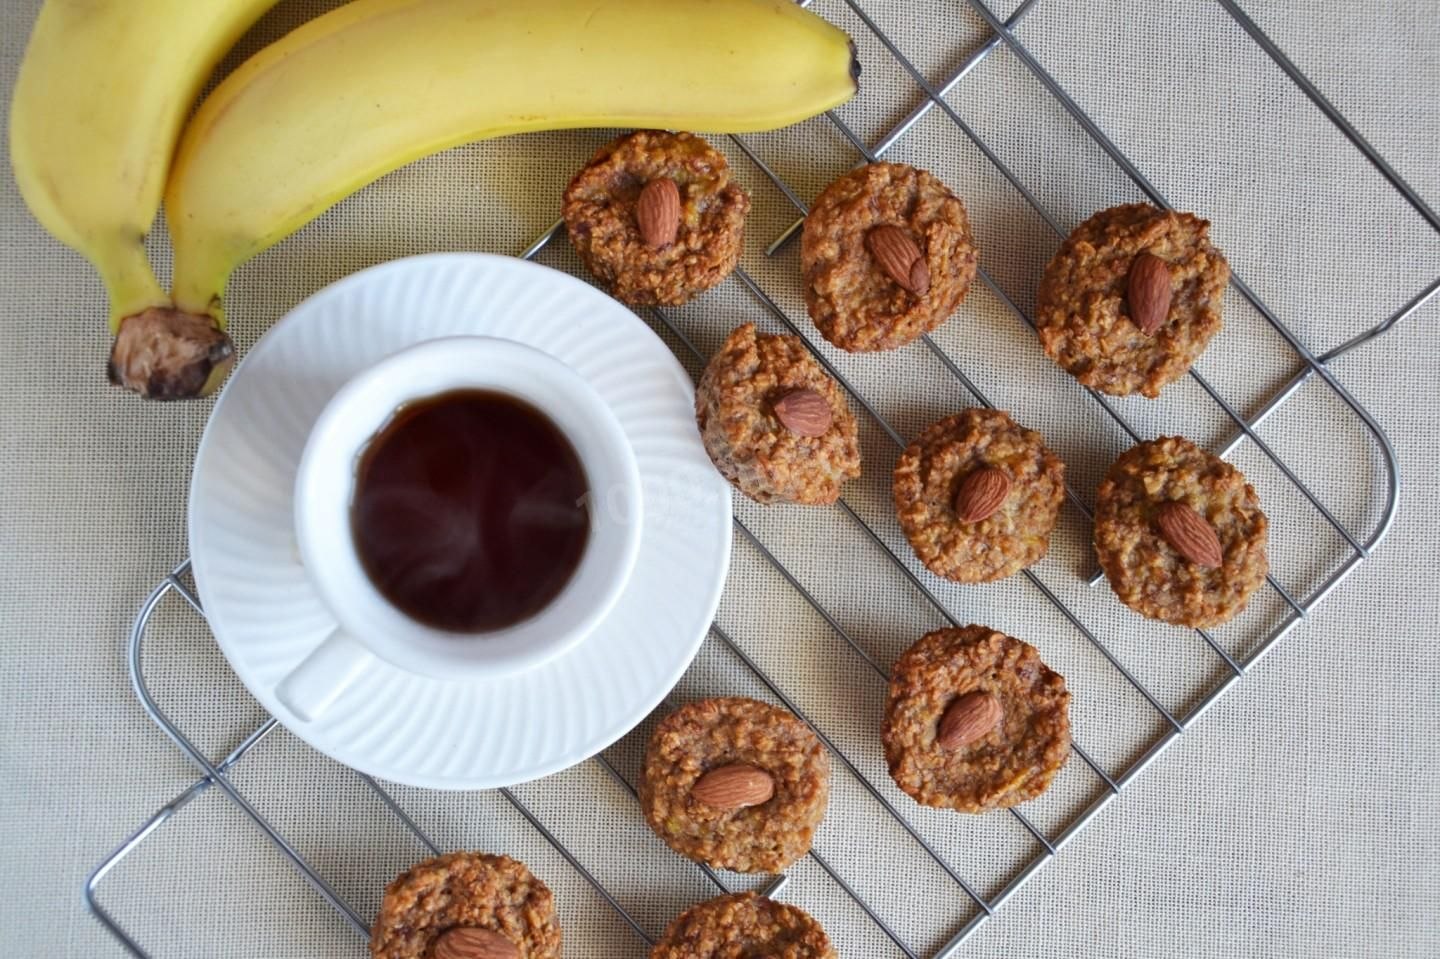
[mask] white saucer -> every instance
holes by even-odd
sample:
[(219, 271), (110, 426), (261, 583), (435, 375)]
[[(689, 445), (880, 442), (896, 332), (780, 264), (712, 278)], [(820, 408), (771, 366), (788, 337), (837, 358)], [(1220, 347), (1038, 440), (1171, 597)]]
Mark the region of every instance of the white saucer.
[[(585, 760), (627, 733), (668, 693), (693, 658), (711, 623), (725, 579), (731, 543), (730, 491), (706, 458), (694, 423), (692, 383), (664, 342), (626, 308), (574, 277), (529, 262), (483, 254), (437, 254), (392, 262), (353, 275), (312, 296), (280, 320), (245, 357), (218, 401), (197, 453), (189, 502), (189, 536), (194, 575), (215, 638), (238, 676), (267, 710), (314, 748), (365, 773), (402, 783), (444, 789), (490, 788), (530, 780)], [(363, 367), (416, 342), (453, 335), (493, 335), (538, 347), (568, 364), (602, 395), (627, 433), (641, 473), (644, 522), (639, 557), (627, 588), (608, 617), (574, 649), (523, 674), (474, 684), (430, 679), (383, 664), (356, 681), (318, 720), (303, 723), (276, 699), (274, 688), (336, 625), (300, 566), (293, 531), (292, 499), (296, 470), (310, 427), (334, 392)]]

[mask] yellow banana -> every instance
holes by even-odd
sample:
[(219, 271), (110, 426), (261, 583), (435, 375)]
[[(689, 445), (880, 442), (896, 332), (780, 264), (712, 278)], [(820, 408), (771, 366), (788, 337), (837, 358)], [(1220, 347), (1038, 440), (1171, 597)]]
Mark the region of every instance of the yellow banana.
[[(218, 60), (276, 0), (47, 0), (35, 24), (15, 87), (10, 120), (11, 160), (19, 190), (33, 214), (52, 235), (84, 255), (100, 273), (110, 298), (110, 328), (116, 333), (128, 317), (136, 316), (133, 338), (140, 347), (154, 337), (138, 336), (144, 327), (185, 331), (186, 318), (167, 315), (171, 300), (154, 276), (142, 245), (158, 211), (168, 169), (185, 117)], [(184, 357), (172, 354), (158, 359), (137, 355), (118, 365), (112, 356), (112, 376), (147, 374), (126, 385), (159, 396), (200, 393), (219, 382), (233, 357), (229, 342), (206, 320), (181, 340), (190, 346)]]
[(184, 132), (166, 191), (166, 211), (176, 255), (174, 298), (177, 309), (223, 319), (221, 295), (236, 266), (299, 228), (342, 198), (401, 165), (456, 144), (523, 131), (584, 127), (656, 127), (704, 132), (739, 132), (774, 129), (812, 116), (849, 99), (856, 89), (853, 49), (846, 34), (788, 0), (355, 0), (295, 30), (249, 59), (208, 96)]

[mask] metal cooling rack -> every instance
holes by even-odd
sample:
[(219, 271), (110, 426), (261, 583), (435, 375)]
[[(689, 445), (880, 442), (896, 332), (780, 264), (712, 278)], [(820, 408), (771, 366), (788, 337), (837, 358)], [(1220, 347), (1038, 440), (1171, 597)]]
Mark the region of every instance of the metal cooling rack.
[[(929, 857), (973, 904), (974, 912), (929, 959), (950, 957), (1075, 836), (1370, 555), (1389, 530), (1397, 508), (1399, 465), (1390, 441), (1371, 415), (1330, 373), (1329, 362), (1383, 335), (1440, 291), (1439, 277), (1384, 321), (1323, 354), (1314, 355), (1238, 275), (1230, 282), (1292, 349), (1300, 370), (1248, 417), (1240, 415), (1197, 371), (1189, 375), (1233, 425), (1234, 434), (1214, 452), (1225, 457), (1247, 441), (1274, 466), (1349, 547), (1338, 569), (1305, 596), (1294, 596), (1271, 577), (1267, 585), (1284, 603), (1281, 621), (1242, 656), (1234, 656), (1203, 630), (1198, 633), (1220, 662), (1224, 675), (1183, 714), (1171, 712), (1033, 571), (1024, 571), (1033, 588), (1084, 636), (1159, 715), (1163, 730), (1126, 768), (1112, 774), (1077, 741), (1073, 750), (1095, 778), (1094, 800), (1078, 805), (1058, 831), (1047, 834), (1016, 808), (1009, 812), (1037, 843), (1038, 852), (1008, 876), (994, 895), (985, 898), (957, 864), (945, 859), (786, 693), (783, 680), (770, 676), (716, 623), (711, 632), (771, 694), (812, 727), (843, 766), (917, 844), (916, 856)], [(199, 599), (188, 583), (188, 560), (156, 587), (139, 612), (129, 639), (129, 665), (134, 689), (144, 709), (202, 774), (192, 785), (164, 805), (96, 867), (83, 887), (86, 904), (99, 921), (136, 957), (151, 956), (99, 902), (98, 890), (108, 873), (199, 796), (218, 786), (315, 890), (366, 940), (370, 925), (241, 793), (226, 774), (278, 726), (272, 717), (257, 727), (231, 752), (216, 762), (199, 749), (155, 701), (145, 677), (145, 646), (152, 617), (161, 605), (179, 599), (203, 615)], [(1255, 431), (1303, 386), (1316, 378), (1357, 416), (1386, 466), (1385, 495), (1378, 522), (1366, 535), (1347, 528)], [(988, 39), (938, 86), (930, 83), (854, 0), (842, 0), (923, 92), (924, 100), (876, 143), (868, 144), (833, 112), (825, 114), (865, 163), (880, 157), (937, 107), (1031, 205), (1059, 237), (1067, 232), (944, 98), (985, 57), (1003, 44), (1153, 203), (1168, 208), (1166, 199), (1011, 32), (1038, 2), (1024, 0), (1004, 22), (981, 0), (968, 1), (992, 31)], [(1215, 0), (1435, 231), (1440, 232), (1440, 218), (1232, 0)], [(644, 944), (654, 941), (642, 925), (515, 792), (502, 788), (498, 794), (587, 882)], [(740, 268), (735, 277), (782, 326), (799, 337), (898, 448), (906, 445), (902, 437), (825, 357), (749, 273)], [(884, 672), (831, 613), (737, 516), (736, 529), (839, 637), (883, 678)], [(920, 959), (920, 953), (816, 850), (809, 856), (908, 959)], [(951, 624), (962, 625), (866, 521), (842, 499), (837, 505), (861, 535), (885, 552), (912, 586)], [(386, 789), (362, 773), (359, 778), (418, 840), (435, 855), (442, 851)], [(729, 139), (776, 185), (803, 219), (807, 205), (740, 137)], [(979, 405), (994, 405), (941, 347), (925, 336), (925, 345)], [(982, 267), (978, 277), (1016, 318), (1031, 326), (1033, 322)], [(706, 359), (665, 312), (657, 309), (653, 316), (698, 362)], [(1133, 442), (1143, 438), (1101, 394), (1089, 395)], [(531, 259), (564, 230), (557, 222), (519, 255)], [(635, 789), (602, 753), (593, 759), (632, 796)], [(796, 234), (799, 219), (766, 249), (772, 255)], [(730, 891), (720, 875), (701, 865), (704, 875), (721, 892)], [(778, 895), (787, 879), (780, 875), (764, 889)], [(1089, 519), (1086, 504), (1069, 489), (1069, 500)]]

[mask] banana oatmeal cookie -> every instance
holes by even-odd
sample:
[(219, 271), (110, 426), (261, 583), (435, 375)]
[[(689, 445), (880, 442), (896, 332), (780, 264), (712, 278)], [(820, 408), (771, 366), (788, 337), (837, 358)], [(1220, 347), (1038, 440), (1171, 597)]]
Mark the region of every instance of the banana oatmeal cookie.
[(818, 922), (799, 908), (771, 900), (751, 891), (715, 898), (692, 907), (672, 921), (661, 940), (651, 950), (649, 959), (759, 959), (763, 957), (790, 959), (838, 959), (838, 955)]
[(785, 710), (754, 700), (739, 697), (702, 700), (682, 707), (659, 722), (648, 744), (639, 792), (647, 823), (671, 848), (690, 859), (742, 872), (780, 872), (809, 850), (814, 830), (824, 816), (828, 797), (829, 757), (809, 727)]
[(890, 773), (901, 789), (924, 805), (976, 812), (1009, 807), (1042, 794), (1067, 759), (1070, 751), (1069, 696), (1063, 677), (1048, 669), (1033, 646), (981, 625), (932, 631), (902, 654), (892, 670), (882, 736)]
[(892, 493), (900, 524), (920, 560), (934, 573), (957, 582), (986, 582), (1009, 576), (1045, 557), (1064, 493), (1064, 463), (1047, 449), (1040, 434), (1016, 425), (1004, 411), (971, 408), (933, 424), (905, 449), (895, 466)]
[(375, 959), (424, 959), (452, 955), (513, 955), (527, 959), (558, 959), (561, 955), (561, 931), (556, 918), (552, 892), (521, 863), (506, 856), (458, 852), (421, 862), (400, 875), (388, 885), (372, 930), (371, 953)]
[(692, 134), (645, 130), (625, 135), (604, 146), (572, 180), (564, 193), (562, 212), (572, 244), (588, 269), (620, 300), (630, 305), (678, 305), (720, 282), (733, 271), (742, 248), (744, 222), (750, 206), (749, 196), (731, 179), (726, 157)]
[(1071, 233), (1047, 266), (1039, 289), (1035, 316), (1038, 334), (1047, 354), (1084, 385), (1115, 396), (1139, 393), (1152, 398), (1189, 369), (1222, 325), (1222, 300), (1230, 272), (1226, 259), (1208, 240), (1209, 222), (1189, 213), (1166, 211), (1143, 203), (1114, 207), (1094, 214)]
[(1181, 437), (1166, 437), (1136, 445), (1118, 458), (1099, 487), (1095, 511), (1095, 544), (1100, 564), (1120, 601), (1143, 615), (1177, 625), (1203, 628), (1218, 625), (1237, 615), (1267, 575), (1267, 520), (1254, 490), (1236, 468)]
[(828, 376), (796, 336), (758, 335), (753, 324), (745, 324), (733, 331), (709, 363), (696, 390), (696, 415), (704, 446), (719, 471), (736, 487), (760, 503), (783, 502), (824, 505), (837, 501), (842, 483), (860, 475), (860, 457), (856, 423), (840, 387)]
[(976, 271), (978, 252), (963, 203), (934, 175), (903, 164), (875, 162), (852, 171), (829, 185), (815, 201), (804, 223), (801, 256), (807, 308), (818, 329), (833, 345), (852, 353), (900, 348), (946, 321), (965, 298)]

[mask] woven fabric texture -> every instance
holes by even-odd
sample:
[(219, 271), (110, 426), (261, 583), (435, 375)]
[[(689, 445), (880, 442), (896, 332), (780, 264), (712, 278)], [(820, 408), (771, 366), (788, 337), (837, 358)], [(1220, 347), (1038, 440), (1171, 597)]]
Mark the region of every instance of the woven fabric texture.
[[(736, 505), (742, 525), (717, 626), (670, 702), (712, 694), (785, 695), (837, 748), (830, 814), (783, 895), (825, 923), (844, 956), (893, 956), (930, 956), (978, 911), (940, 859), (981, 896), (994, 896), (1042, 847), (1014, 815), (969, 817), (917, 807), (887, 780), (877, 732), (889, 664), (924, 632), (949, 615), (1028, 639), (1071, 684), (1076, 742), (1112, 777), (1128, 767), (1229, 672), (1223, 658), (1197, 634), (1144, 621), (1087, 581), (1095, 567), (1084, 513), (1067, 503), (1049, 556), (1027, 577), (972, 588), (939, 582), (913, 560), (888, 503), (896, 441), (977, 400), (949, 362), (987, 399), (1045, 435), (1087, 507), (1108, 463), (1133, 442), (1123, 427), (1044, 357), (1026, 323), (1040, 273), (1064, 233), (1095, 210), (1144, 195), (1013, 51), (998, 47), (952, 89), (885, 154), (935, 171), (968, 203), (987, 277), (934, 339), (883, 356), (836, 353), (805, 318), (795, 242), (768, 257), (764, 248), (797, 218), (797, 208), (735, 141), (716, 137), (754, 201), (743, 265), (779, 313), (734, 277), (669, 318), (703, 354), (745, 320), (779, 332), (782, 314), (840, 370), (878, 415), (860, 413), (865, 475), (845, 492), (852, 511)], [(959, 955), (1434, 955), (1440, 942), (1439, 675), (1429, 634), (1440, 613), (1435, 518), (1440, 512), (1438, 297), (1331, 368), (1393, 439), (1405, 481), (1397, 521), (1385, 544), (979, 930)], [(142, 599), (185, 554), (185, 486), (211, 403), (145, 404), (104, 384), (105, 295), (89, 266), (39, 229), (7, 176), (0, 180), (0, 810), (7, 854), (0, 876), (0, 936), (9, 955), (120, 956), (123, 951), (83, 909), (84, 875), (120, 840), (195, 779), (195, 770), (143, 713), (127, 680), (126, 633)], [(1317, 354), (1387, 319), (1440, 275), (1440, 237), (1215, 1), (1038, 0), (1015, 30), (1025, 47), (1174, 205), (1203, 214), (1238, 275)], [(553, 223), (567, 178), (612, 131), (519, 136), (455, 149), (388, 175), (239, 270), (228, 307), (242, 351), (303, 297), (363, 266), (437, 249), (518, 253)], [(392, 793), (439, 846), (515, 854), (555, 888), (569, 957), (639, 957), (675, 913), (717, 889), (647, 832), (633, 797), (596, 762), (499, 794)], [(364, 955), (363, 941), (225, 796), (213, 789), (178, 814), (103, 881), (99, 899), (155, 957), (335, 957)], [(1440, 21), (1433, 0), (1271, 0), (1242, 5), (1432, 207), (1440, 207)], [(364, 783), (278, 729), (234, 769), (233, 782), (368, 923), (388, 879), (427, 852)], [(1344, 527), (1363, 540), (1381, 523), (1388, 474), (1376, 440), (1329, 388), (1313, 377), (1257, 434)], [(148, 681), (159, 703), (203, 750), (219, 758), (265, 718), (220, 657), (201, 620), (173, 597), (157, 612), (146, 647)], [(1230, 457), (1252, 480), (1271, 519), (1274, 580), (1294, 597), (1310, 596), (1352, 557), (1351, 547), (1267, 454), (1247, 439)], [(1231, 408), (1251, 416), (1302, 367), (1294, 349), (1233, 287), (1226, 297), (1226, 326), (1196, 367)], [(859, 6), (931, 84), (940, 85), (991, 37), (985, 22), (962, 0), (865, 0)], [(926, 99), (914, 79), (845, 1), (817, 0), (813, 9), (853, 34), (864, 64), (863, 92), (836, 115), (873, 144)], [(861, 158), (839, 128), (824, 117), (743, 143), (805, 202)], [(1110, 404), (1143, 438), (1177, 432), (1219, 449), (1235, 430), (1216, 400), (1187, 378), (1154, 402), (1129, 397)], [(1055, 835), (1107, 787), (1078, 756), (1025, 815), (1040, 832)], [(1288, 615), (1284, 599), (1269, 587), (1213, 641), (1233, 657), (1249, 656)], [(0, 102), (7, 103), (38, 0), (12, 0), (0, 10)], [(222, 70), (335, 2), (282, 0), (226, 61)], [(632, 783), (653, 718), (604, 754)], [(515, 806), (524, 805), (635, 921), (633, 927)], [(563, 236), (538, 254), (540, 263), (583, 273)], [(701, 363), (654, 315), (643, 313), (695, 373)], [(169, 271), (166, 235), (150, 239), (158, 269)], [(933, 857), (886, 811), (888, 802), (932, 848)], [(1155, 697), (1152, 705), (1111, 663), (1108, 652)], [(756, 879), (721, 875), (735, 889)]]

